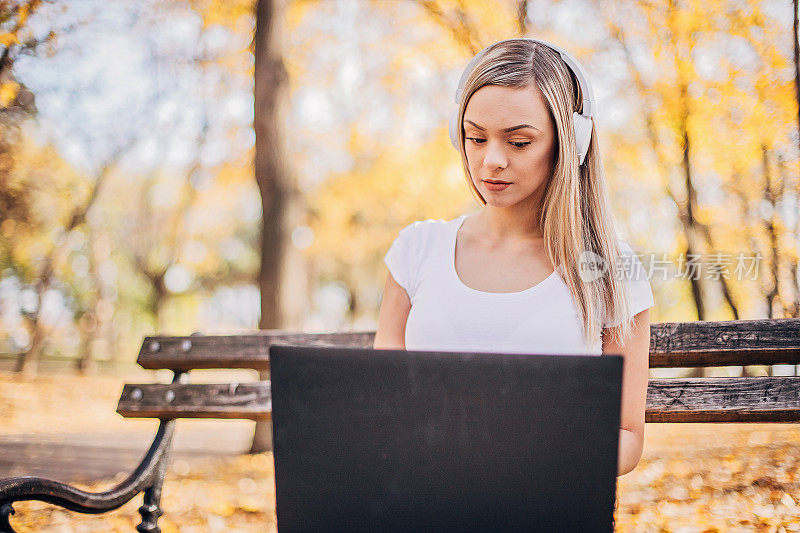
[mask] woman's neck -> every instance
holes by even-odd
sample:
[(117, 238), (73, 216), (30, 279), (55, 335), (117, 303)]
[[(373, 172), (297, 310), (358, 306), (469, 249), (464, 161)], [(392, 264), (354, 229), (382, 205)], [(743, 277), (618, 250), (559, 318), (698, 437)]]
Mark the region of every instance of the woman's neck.
[(533, 209), (520, 209), (516, 206), (508, 207), (495, 207), (486, 205), (476, 217), (493, 241), (507, 242), (527, 240), (540, 240), (543, 236), (543, 231), (539, 224), (539, 214)]

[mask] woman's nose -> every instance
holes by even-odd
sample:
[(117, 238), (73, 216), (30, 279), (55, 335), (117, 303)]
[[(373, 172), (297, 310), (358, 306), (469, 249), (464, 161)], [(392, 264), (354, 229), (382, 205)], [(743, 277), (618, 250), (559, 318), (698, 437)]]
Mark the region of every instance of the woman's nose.
[(491, 170), (507, 168), (507, 159), (502, 146), (501, 143), (495, 142), (487, 142), (487, 147), (484, 159), (484, 165)]

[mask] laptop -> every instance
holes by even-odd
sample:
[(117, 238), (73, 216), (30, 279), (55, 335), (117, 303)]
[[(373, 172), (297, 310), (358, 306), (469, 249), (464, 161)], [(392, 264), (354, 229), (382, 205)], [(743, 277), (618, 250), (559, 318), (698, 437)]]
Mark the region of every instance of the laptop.
[(270, 355), (277, 526), (280, 531), (613, 531), (623, 360), (621, 356), (539, 355), (383, 350), (343, 347), (271, 346)]

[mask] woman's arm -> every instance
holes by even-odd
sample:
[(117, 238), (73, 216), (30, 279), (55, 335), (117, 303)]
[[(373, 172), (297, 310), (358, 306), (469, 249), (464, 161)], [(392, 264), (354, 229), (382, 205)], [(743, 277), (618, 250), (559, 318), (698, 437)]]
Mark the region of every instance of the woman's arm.
[(642, 454), (643, 447), (647, 388), (649, 373), (649, 349), (650, 333), (649, 310), (644, 310), (633, 317), (633, 335), (623, 347), (612, 339), (611, 330), (605, 329), (603, 337), (603, 353), (621, 354), (624, 359), (621, 416), (619, 439), (618, 468), (618, 476), (628, 473), (636, 467)]
[(397, 282), (389, 272), (381, 300), (378, 323), (373, 345), (373, 349), (405, 349), (405, 331), (406, 323), (411, 307), (410, 299), (404, 288), (397, 283)]

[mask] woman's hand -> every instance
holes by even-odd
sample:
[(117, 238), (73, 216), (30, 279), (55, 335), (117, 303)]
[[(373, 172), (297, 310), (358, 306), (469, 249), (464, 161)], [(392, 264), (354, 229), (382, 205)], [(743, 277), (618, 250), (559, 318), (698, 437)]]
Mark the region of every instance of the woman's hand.
[(642, 454), (643, 446), (647, 389), (649, 373), (649, 351), (650, 331), (649, 310), (644, 310), (633, 317), (633, 335), (623, 347), (614, 341), (610, 329), (605, 329), (603, 337), (603, 353), (620, 354), (624, 357), (621, 414), (618, 457), (618, 476), (628, 473), (636, 467)]
[(410, 299), (405, 289), (397, 283), (389, 272), (382, 297), (377, 328), (373, 345), (373, 349), (405, 349), (405, 331), (406, 323), (411, 307)]

